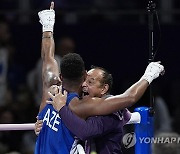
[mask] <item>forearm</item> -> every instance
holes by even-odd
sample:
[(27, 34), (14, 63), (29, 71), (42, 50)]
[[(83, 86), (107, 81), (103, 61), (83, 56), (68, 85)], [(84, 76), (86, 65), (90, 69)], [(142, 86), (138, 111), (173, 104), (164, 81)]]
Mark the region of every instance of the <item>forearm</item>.
[(54, 58), (54, 41), (52, 32), (44, 32), (42, 38), (42, 49), (41, 53), (42, 59), (42, 85), (43, 83), (42, 92), (42, 98), (40, 108), (40, 112), (43, 109), (46, 104), (47, 96), (48, 88), (54, 84), (58, 84), (59, 82), (58, 75), (59, 77), (59, 70), (58, 65), (55, 59)]
[(103, 126), (99, 120), (100, 119), (91, 119), (86, 121), (80, 118), (71, 112), (67, 106), (64, 106), (60, 111), (60, 116), (67, 128), (75, 135), (82, 140), (85, 140), (94, 136), (96, 136), (103, 133)]
[(144, 93), (149, 85), (147, 81), (145, 80), (140, 80), (133, 85), (127, 90), (123, 93), (124, 94), (114, 96), (104, 99), (97, 98), (95, 99), (88, 99), (83, 103), (81, 103), (72, 111), (84, 118), (97, 115), (105, 115), (110, 114), (119, 110), (130, 107), (138, 101)]
[(46, 86), (47, 85), (51, 86), (59, 75), (59, 68), (57, 63), (55, 59), (54, 58), (55, 46), (53, 37), (53, 33), (51, 32), (44, 32), (42, 38), (42, 51), (41, 53), (43, 65), (42, 66), (42, 74), (43, 82)]
[(53, 34), (52, 32), (43, 32), (42, 37), (42, 43), (41, 56), (43, 60), (46, 60), (50, 58), (54, 58), (54, 45), (55, 47), (54, 43)]
[(97, 113), (100, 115), (111, 114), (109, 113), (115, 112), (122, 109), (129, 107), (136, 103), (142, 96), (146, 90), (149, 85), (147, 81), (146, 80), (142, 80), (140, 81), (139, 81), (134, 84), (121, 95), (114, 96), (106, 99), (105, 98), (104, 102), (100, 103), (100, 105), (95, 109), (97, 109)]
[(128, 89), (123, 93), (128, 96), (131, 100), (132, 105), (135, 103), (142, 97), (149, 85), (149, 83), (145, 80), (140, 80), (134, 84)]

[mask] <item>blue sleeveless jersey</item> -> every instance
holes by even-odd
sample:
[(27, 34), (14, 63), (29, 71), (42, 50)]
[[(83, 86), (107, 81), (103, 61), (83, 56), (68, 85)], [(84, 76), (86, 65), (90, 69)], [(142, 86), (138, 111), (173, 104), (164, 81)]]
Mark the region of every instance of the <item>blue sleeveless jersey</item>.
[[(68, 129), (64, 124), (59, 116), (59, 113), (55, 110), (51, 104), (47, 104), (43, 110), (38, 114), (38, 118), (43, 120), (43, 126), (41, 131), (38, 137), (37, 137), (35, 149), (35, 154), (69, 154), (71, 150), (72, 146), (74, 142), (74, 136)], [(66, 104), (67, 106), (74, 97), (78, 97), (78, 94), (76, 93), (68, 93)]]

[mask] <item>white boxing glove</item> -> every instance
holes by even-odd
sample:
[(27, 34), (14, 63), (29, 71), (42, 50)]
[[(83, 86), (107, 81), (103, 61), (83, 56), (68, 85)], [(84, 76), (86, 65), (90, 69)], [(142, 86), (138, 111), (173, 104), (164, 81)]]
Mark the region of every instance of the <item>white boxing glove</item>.
[(144, 74), (141, 78), (140, 80), (144, 79), (148, 81), (149, 83), (149, 84), (155, 79), (158, 77), (159, 77), (159, 75), (164, 73), (164, 66), (159, 63), (161, 62), (151, 62), (147, 67)]
[(48, 32), (53, 32), (55, 20), (55, 11), (52, 9), (48, 10), (44, 10), (39, 12), (38, 15), (40, 20), (39, 21), (42, 25), (42, 31), (45, 32), (50, 31)]

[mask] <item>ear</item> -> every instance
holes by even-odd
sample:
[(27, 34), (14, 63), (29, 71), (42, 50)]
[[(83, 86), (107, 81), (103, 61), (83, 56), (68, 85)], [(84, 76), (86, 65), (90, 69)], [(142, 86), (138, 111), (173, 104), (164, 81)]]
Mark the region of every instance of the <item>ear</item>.
[(106, 94), (109, 88), (109, 85), (108, 84), (104, 84), (104, 87), (102, 88), (101, 95), (102, 95)]

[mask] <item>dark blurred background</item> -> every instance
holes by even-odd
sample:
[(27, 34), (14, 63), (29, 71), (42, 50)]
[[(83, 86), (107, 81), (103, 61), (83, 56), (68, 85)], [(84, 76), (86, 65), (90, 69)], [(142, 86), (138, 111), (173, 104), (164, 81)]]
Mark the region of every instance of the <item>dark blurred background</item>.
[[(149, 42), (148, 19), (147, 9), (148, 0), (128, 0), (124, 1), (120, 0), (55, 0), (56, 21), (54, 31), (57, 58), (61, 59), (62, 55), (58, 53), (66, 50), (78, 53), (82, 56), (86, 64), (86, 68), (89, 69), (91, 65), (103, 66), (113, 74), (114, 82), (112, 94), (119, 94), (123, 92), (142, 76), (148, 63), (149, 53)], [(41, 92), (41, 79), (40, 74), (41, 66), (40, 61), (42, 28), (38, 20), (38, 11), (49, 8), (50, 0), (0, 0), (0, 123), (28, 123), (35, 122), (39, 107)], [(155, 123), (155, 132), (172, 132), (179, 133), (180, 131), (178, 124), (180, 120), (180, 68), (180, 49), (179, 44), (180, 26), (180, 1), (176, 0), (155, 0), (158, 17), (154, 15), (154, 47), (157, 53), (154, 61), (161, 61), (165, 68), (166, 72), (164, 76), (159, 78), (153, 82), (152, 88), (155, 102), (155, 110), (159, 118), (155, 118), (158, 124)], [(0, 132), (0, 153), (6, 153), (14, 150), (24, 154), (33, 153), (35, 136), (33, 131), (15, 132)], [(135, 107), (142, 106), (149, 106), (149, 91), (147, 91), (141, 100), (134, 106), (129, 109), (133, 111)], [(17, 137), (14, 141), (12, 137)]]

